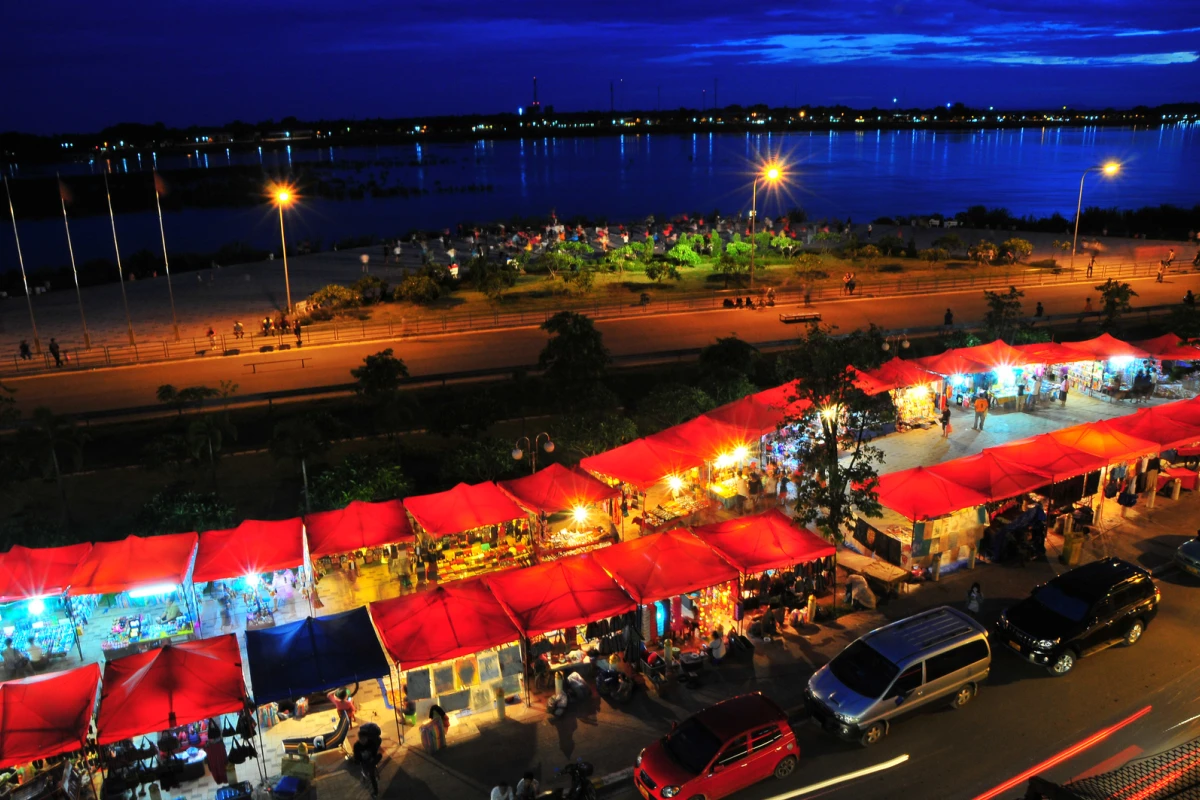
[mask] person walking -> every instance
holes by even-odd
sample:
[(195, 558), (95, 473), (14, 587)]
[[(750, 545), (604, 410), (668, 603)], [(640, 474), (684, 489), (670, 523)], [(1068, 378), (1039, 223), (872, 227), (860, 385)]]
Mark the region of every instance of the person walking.
[(1065, 407), (1069, 390), (1069, 378), (1064, 374), (1059, 390), (1059, 399), (1062, 406)]
[(1159, 267), (1157, 271), (1156, 278), (1156, 283), (1163, 283), (1166, 269), (1166, 262), (1162, 262)]
[(21, 340), (19, 344), (19, 355), (22, 360), (31, 360), (32, 358), (31, 348), (26, 340)]
[(951, 413), (948, 406), (941, 412), (940, 423), (943, 431), (942, 438), (948, 438), (951, 432)]
[(953, 313), (951, 309), (947, 307), (944, 317), (944, 327), (951, 327), (953, 324)]
[(1096, 259), (1096, 255), (1092, 254), (1091, 258), (1087, 266), (1086, 271), (1086, 277), (1090, 279), (1093, 277), (1093, 273)]
[(1092, 301), (1091, 297), (1087, 297), (1085, 303), (1085, 305), (1083, 309), (1083, 313), (1087, 314), (1093, 312), (1094, 310), (1092, 305)]
[(293, 333), (296, 339), (296, 343), (297, 347), (302, 346), (302, 328), (300, 320), (298, 318), (294, 321), (293, 328)]
[(51, 337), (48, 348), (55, 362), (55, 366), (61, 368), (63, 364), (63, 359), (61, 354), (60, 347), (55, 338)]
[(981, 586), (978, 582), (974, 582), (968, 591), (966, 604), (968, 612), (978, 620), (982, 607), (983, 597)]
[(1042, 302), (1038, 301), (1036, 305), (1035, 312), (1034, 314), (1035, 318), (1039, 318), (1043, 317), (1044, 312), (1044, 308)]
[(974, 403), (975, 418), (973, 428), (981, 432), (984, 430), (984, 426), (989, 408), (989, 403), (987, 399), (984, 395), (979, 395)]
[(216, 339), (215, 330), (210, 326), (207, 331), (206, 335), (212, 348), (216, 348)]

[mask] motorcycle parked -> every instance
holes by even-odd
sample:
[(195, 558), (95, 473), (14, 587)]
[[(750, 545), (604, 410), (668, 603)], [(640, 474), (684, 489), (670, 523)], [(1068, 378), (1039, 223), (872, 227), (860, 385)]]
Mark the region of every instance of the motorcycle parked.
[(541, 792), (537, 796), (537, 800), (596, 800), (596, 791), (590, 780), (594, 770), (592, 764), (579, 759), (575, 762), (568, 764), (560, 770), (556, 770), (556, 775), (567, 774), (570, 779), (570, 786), (566, 788), (558, 787)]
[(598, 693), (603, 697), (607, 697), (613, 704), (623, 704), (631, 698), (635, 684), (625, 673), (620, 671), (599, 669), (596, 676), (596, 685)]

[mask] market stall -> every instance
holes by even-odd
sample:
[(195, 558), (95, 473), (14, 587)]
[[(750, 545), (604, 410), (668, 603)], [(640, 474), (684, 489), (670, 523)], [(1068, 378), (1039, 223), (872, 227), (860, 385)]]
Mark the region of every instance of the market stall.
[(71, 597), (99, 596), (99, 606), (111, 609), (101, 626), (95, 624), (81, 636), (84, 658), (108, 661), (170, 642), (184, 641), (196, 636), (197, 606), (192, 586), (191, 572), (198, 541), (196, 532), (146, 537), (131, 536), (121, 541), (97, 543), (72, 574), (68, 592)]
[(1074, 361), (1066, 365), (1070, 381), (1070, 390), (1096, 397), (1112, 397), (1118, 399), (1149, 397), (1158, 379), (1157, 364), (1150, 354), (1106, 333), (1089, 340), (1064, 343), (1064, 347), (1079, 354)]
[[(12, 646), (28, 658), (33, 672), (43, 671), (56, 662), (71, 658), (72, 648), (83, 661), (82, 645), (77, 630), (88, 623), (96, 602), (96, 597), (72, 598), (66, 594), (73, 573), (92, 550), (90, 542), (61, 547), (32, 549), (16, 545), (0, 556), (0, 626), (6, 639), (12, 639)], [(6, 673), (0, 668), (0, 680), (19, 676)]]
[(582, 459), (580, 466), (600, 478), (619, 485), (621, 492), (622, 528), (628, 514), (628, 520), (641, 534), (683, 523), (692, 514), (707, 506), (700, 468), (701, 460), (647, 439), (637, 440), (600, 454)]
[(200, 633), (230, 632), (235, 629), (252, 630), (271, 627), (280, 622), (291, 621), (312, 612), (308, 597), (311, 583), (306, 570), (302, 526), (299, 518), (277, 521), (246, 520), (233, 529), (201, 532), (192, 579), (202, 603)]
[(100, 682), (100, 667), (94, 663), (70, 670), (0, 683), (0, 769), (75, 751), (85, 747)]
[(976, 508), (985, 504), (988, 498), (985, 494), (947, 479), (927, 468), (917, 467), (880, 476), (878, 490), (882, 513), (869, 519), (860, 513), (855, 520), (853, 534), (855, 540), (887, 562), (905, 569), (963, 561), (977, 545), (984, 527)]
[(531, 475), (497, 484), (522, 506), (537, 516), (539, 529), (536, 535), (537, 559), (544, 561), (584, 552), (604, 546), (617, 539), (614, 521), (619, 519), (618, 490), (578, 469), (567, 468), (559, 464), (552, 464)]
[[(648, 503), (651, 528), (663, 529), (659, 521), (668, 522), (679, 520), (697, 521), (695, 515), (714, 504), (741, 511), (761, 500), (763, 477), (765, 467), (763, 443), (756, 431), (704, 416), (667, 429), (647, 439), (655, 445), (675, 453), (680, 461), (689, 466), (686, 483), (691, 492), (674, 491), (669, 480), (666, 487), (670, 493), (656, 505), (652, 494)], [(743, 482), (746, 494), (741, 494)]]
[(943, 377), (911, 362), (895, 357), (878, 367), (865, 373), (883, 391), (889, 391), (896, 409), (897, 424), (899, 428), (929, 427), (936, 423), (939, 412), (937, 406), (937, 396)]
[(378, 502), (354, 501), (344, 508), (306, 515), (304, 519), (309, 553), (313, 570), (323, 580), (318, 594), (325, 604), (333, 610), (394, 596), (414, 587), (415, 539), (410, 520), (400, 499)]
[(1172, 332), (1152, 339), (1133, 342), (1134, 346), (1150, 354), (1156, 361), (1156, 372), (1151, 375), (1153, 382), (1149, 390), (1153, 396), (1176, 399), (1196, 396), (1200, 388), (1200, 382), (1195, 372), (1181, 377), (1172, 377), (1178, 373), (1166, 367), (1184, 364), (1194, 367), (1200, 360), (1200, 349), (1196, 342), (1183, 340)]
[(459, 484), (446, 492), (407, 498), (402, 502), (415, 523), (414, 530), (418, 538), (416, 574), (418, 584), (459, 580), (499, 570), (531, 563), (534, 557), (532, 533), (527, 513), (493, 482), (472, 485)]

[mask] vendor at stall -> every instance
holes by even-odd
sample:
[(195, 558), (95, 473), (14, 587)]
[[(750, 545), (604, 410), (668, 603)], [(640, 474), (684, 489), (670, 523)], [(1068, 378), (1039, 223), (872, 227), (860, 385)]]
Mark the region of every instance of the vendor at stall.
[(176, 599), (173, 596), (168, 602), (165, 609), (164, 614), (160, 617), (159, 622), (165, 624), (174, 622), (183, 616)]

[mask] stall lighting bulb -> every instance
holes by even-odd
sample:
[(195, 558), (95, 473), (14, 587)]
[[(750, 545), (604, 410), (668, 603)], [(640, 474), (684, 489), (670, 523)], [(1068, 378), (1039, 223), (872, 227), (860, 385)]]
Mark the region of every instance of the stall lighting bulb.
[(671, 490), (675, 492), (682, 490), (684, 483), (682, 478), (678, 476), (670, 476), (668, 479), (668, 484)]
[(580, 506), (576, 506), (572, 513), (574, 521), (581, 524), (587, 520), (588, 514), (586, 507)]
[(28, 607), (29, 613), (34, 616), (40, 616), (45, 610), (45, 604), (43, 600), (39, 598), (35, 598), (29, 602)]

